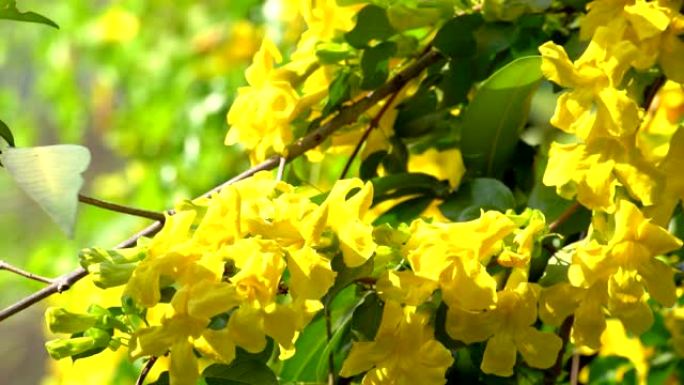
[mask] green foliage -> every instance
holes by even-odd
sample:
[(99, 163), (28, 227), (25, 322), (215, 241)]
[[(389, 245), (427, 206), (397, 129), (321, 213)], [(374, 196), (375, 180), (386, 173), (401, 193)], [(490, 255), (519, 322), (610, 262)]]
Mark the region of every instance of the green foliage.
[(277, 385), (278, 381), (272, 370), (264, 363), (260, 361), (249, 359), (245, 359), (238, 357), (234, 361), (227, 365), (223, 364), (214, 364), (206, 368), (202, 373), (207, 385)]
[(359, 48), (367, 47), (371, 41), (375, 40), (384, 41), (395, 33), (395, 29), (391, 26), (385, 9), (373, 4), (365, 6), (358, 14), (355, 27), (349, 32), (345, 34), (346, 41), (354, 47)]
[(40, 14), (31, 11), (23, 12), (19, 11), (16, 6), (16, 1), (12, 0), (3, 0), (0, 4), (0, 19), (12, 20), (16, 21), (43, 24), (59, 29), (59, 26), (52, 20)]
[[(0, 120), (0, 138), (2, 138), (6, 143), (8, 145), (11, 147), (15, 146), (14, 138), (12, 133), (8, 126), (4, 122)], [(0, 145), (0, 148), (4, 148), (6, 146), (4, 145)]]
[(462, 184), (457, 191), (447, 197), (439, 207), (440, 211), (448, 218), (454, 221), (462, 221), (471, 220), (480, 216), (480, 210), (496, 210), (504, 212), (508, 209), (515, 209), (515, 199), (509, 188), (497, 179), (485, 178), (476, 178)]
[(493, 74), (481, 86), (466, 111), (463, 120), (461, 135), (461, 146), (466, 168), (473, 175), (501, 177), (508, 161), (513, 155), (516, 143), (521, 131), (527, 120), (531, 97), (542, 78), (540, 56), (519, 58)]
[(381, 85), (387, 80), (389, 73), (389, 59), (396, 53), (397, 47), (395, 43), (391, 42), (384, 42), (377, 45), (364, 49), (361, 59), (361, 67), (363, 75), (363, 79), (360, 87), (367, 90), (376, 88)]

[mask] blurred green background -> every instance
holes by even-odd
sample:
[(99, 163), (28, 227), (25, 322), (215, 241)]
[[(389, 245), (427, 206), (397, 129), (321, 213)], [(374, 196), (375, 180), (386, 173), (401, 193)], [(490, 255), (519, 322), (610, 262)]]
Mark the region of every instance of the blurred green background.
[[(282, 14), (256, 0), (162, 1), (96, 1), (64, 0), (52, 2), (23, 0), (17, 4), (21, 11), (32, 10), (50, 18), (60, 25), (59, 30), (42, 25), (0, 20), (0, 118), (12, 128), (18, 147), (68, 143), (84, 144), (93, 152), (91, 165), (85, 176), (84, 193), (105, 200), (158, 211), (171, 207), (174, 201), (199, 195), (249, 166), (247, 159), (239, 150), (222, 145), (227, 128), (225, 116), (237, 88), (244, 83), (243, 72), (260, 43), (265, 25), (277, 30), (280, 20), (269, 18), (263, 9), (271, 9), (272, 16)], [(78, 251), (89, 246), (112, 247), (150, 222), (85, 206), (80, 206), (74, 239), (67, 239), (42, 211), (19, 190), (5, 173), (0, 173), (0, 258), (32, 272), (53, 278), (76, 268)], [(42, 304), (7, 320), (0, 326), (0, 363), (1, 383), (38, 384), (44, 374), (46, 355), (43, 347)], [(4, 307), (43, 286), (7, 272), (0, 272), (0, 306)]]

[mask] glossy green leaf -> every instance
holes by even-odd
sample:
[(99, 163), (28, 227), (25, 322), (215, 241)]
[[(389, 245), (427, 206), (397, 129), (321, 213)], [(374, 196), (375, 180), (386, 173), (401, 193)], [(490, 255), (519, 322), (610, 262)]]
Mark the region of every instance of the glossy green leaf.
[(373, 292), (366, 296), (362, 302), (354, 310), (351, 322), (351, 329), (352, 333), (357, 340), (372, 341), (376, 334), (381, 322), (383, 310), (383, 303), (379, 296)]
[(473, 219), (479, 217), (481, 209), (488, 210), (497, 210), (502, 212), (515, 207), (515, 199), (513, 194), (508, 187), (498, 180), (490, 178), (477, 178), (460, 185), (457, 191), (446, 198), (444, 202), (439, 207), (440, 211), (448, 218), (455, 221), (464, 221)]
[(532, 94), (542, 79), (541, 66), (541, 56), (531, 56), (515, 60), (499, 70), (484, 82), (464, 113), (461, 137), (461, 150), (467, 170), (473, 175), (491, 176), (498, 177), (503, 173), (509, 160), (514, 154), (514, 150), (522, 129), (526, 123)]
[(376, 204), (385, 200), (407, 195), (420, 194), (420, 193), (439, 197), (447, 196), (449, 189), (448, 183), (440, 180), (431, 175), (422, 173), (398, 173), (372, 179), (371, 181), (374, 186), (374, 198), (373, 203)]
[(349, 59), (355, 56), (355, 51), (348, 44), (330, 43), (324, 43), (317, 46), (316, 56), (322, 64), (335, 64), (343, 60)]
[(383, 160), (387, 155), (387, 151), (381, 151), (375, 152), (365, 158), (362, 162), (359, 169), (359, 177), (364, 180), (367, 180), (372, 178), (377, 177), (377, 171), (378, 167)]
[(323, 115), (327, 115), (336, 109), (345, 101), (349, 99), (351, 87), (350, 82), (351, 72), (343, 68), (330, 84), (328, 96), (328, 101), (323, 110)]
[(397, 45), (393, 42), (384, 42), (372, 47), (366, 48), (362, 55), (360, 63), (363, 77), (361, 88), (368, 90), (376, 88), (385, 83), (389, 75), (389, 59), (396, 53)]
[(332, 300), (342, 291), (359, 278), (368, 276), (372, 273), (374, 260), (371, 258), (362, 265), (355, 267), (349, 267), (345, 264), (341, 253), (337, 253), (331, 262), (331, 267), (336, 273), (335, 282), (326, 295), (323, 300), (324, 303), (328, 303)]
[(322, 314), (318, 315), (301, 333), (295, 344), (296, 352), (294, 356), (284, 362), (278, 376), (283, 382), (308, 383), (324, 383), (327, 379), (329, 352), (333, 351), (335, 368), (337, 372), (341, 367), (344, 356), (341, 352), (350, 335), (350, 324), (354, 310), (359, 301), (354, 287), (348, 287), (337, 295), (330, 304), (331, 314), (331, 323), (333, 334), (330, 343), (328, 340), (325, 325), (325, 319)]
[(390, 23), (385, 9), (371, 4), (363, 8), (357, 15), (356, 25), (352, 30), (345, 34), (345, 38), (349, 44), (357, 48), (361, 48), (366, 47), (371, 40), (385, 40), (391, 36), (396, 32)]
[(419, 197), (412, 198), (402, 202), (392, 207), (377, 218), (373, 223), (374, 225), (389, 224), (393, 226), (396, 226), (402, 223), (409, 223), (414, 219), (420, 216), (420, 215), (430, 204), (434, 200), (434, 196), (417, 196)]
[[(11, 147), (15, 147), (15, 143), (13, 135), (11, 131), (7, 125), (1, 120), (0, 121), (0, 138), (4, 139), (7, 144)], [(5, 146), (1, 145), (0, 145), (0, 149), (1, 149)]]
[(0, 5), (0, 19), (15, 20), (15, 21), (28, 22), (43, 24), (59, 29), (59, 26), (55, 22), (48, 18), (44, 16), (34, 12), (21, 12), (17, 9), (14, 1), (7, 1), (5, 5)]
[(278, 385), (278, 380), (272, 370), (264, 363), (260, 361), (236, 357), (236, 359), (228, 365), (222, 364), (214, 364), (208, 367), (203, 371), (202, 375), (208, 385)]
[(407, 165), (409, 153), (406, 143), (399, 137), (395, 135), (389, 138), (390, 149), (386, 156), (382, 160), (382, 164), (386, 172), (391, 174), (402, 173), (407, 173)]
[(618, 375), (633, 367), (632, 363), (627, 358), (615, 356), (607, 356), (603, 357), (598, 357), (594, 359), (589, 367), (589, 384), (596, 385), (621, 384), (623, 383), (618, 376)]
[(456, 17), (450, 20), (442, 26), (435, 37), (433, 44), (439, 51), (452, 58), (457, 59), (469, 57), (475, 54), (477, 47), (477, 43), (475, 39), (474, 33), (479, 26), (483, 23), (482, 17), (478, 14), (468, 14)]
[(90, 153), (87, 148), (77, 145), (56, 145), (40, 147), (20, 148), (8, 148), (0, 156), (0, 160), (19, 187), (31, 197), (52, 219), (67, 235), (71, 236), (75, 223), (78, 201), (78, 193), (84, 183), (81, 173), (87, 169), (90, 161)]
[(434, 90), (424, 92), (416, 93), (400, 105), (399, 112), (395, 121), (394, 129), (396, 135), (402, 138), (408, 138), (422, 136), (431, 128), (431, 124), (426, 124), (426, 117), (435, 112), (438, 103), (436, 94)]
[(467, 95), (471, 88), (474, 82), (474, 71), (472, 61), (466, 60), (454, 60), (449, 63), (449, 67), (445, 73), (443, 78), (438, 87), (442, 90), (443, 94), (442, 107), (453, 106), (467, 101)]

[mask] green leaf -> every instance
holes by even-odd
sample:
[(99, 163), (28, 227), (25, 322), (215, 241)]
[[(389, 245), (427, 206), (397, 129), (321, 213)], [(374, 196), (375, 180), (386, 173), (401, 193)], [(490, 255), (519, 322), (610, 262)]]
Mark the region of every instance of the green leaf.
[(340, 292), (333, 300), (330, 305), (331, 323), (333, 334), (330, 342), (328, 342), (325, 325), (325, 319), (321, 313), (308, 325), (304, 328), (295, 344), (296, 352), (294, 356), (284, 362), (278, 377), (285, 382), (324, 383), (327, 378), (329, 352), (334, 352), (334, 361), (336, 373), (340, 370), (344, 357), (341, 350), (349, 345), (344, 343), (349, 340), (350, 324), (354, 310), (359, 301), (356, 295), (356, 287), (350, 287)]
[(439, 207), (440, 211), (448, 218), (454, 221), (464, 221), (473, 219), (479, 217), (481, 209), (487, 210), (492, 209), (503, 212), (508, 209), (515, 208), (515, 199), (513, 194), (508, 187), (498, 180), (489, 178), (477, 178), (468, 182), (461, 184), (456, 192), (447, 197), (444, 202)]
[(345, 38), (350, 45), (357, 48), (365, 48), (371, 40), (376, 39), (382, 41), (395, 34), (395, 30), (391, 25), (387, 16), (386, 10), (376, 5), (371, 4), (365, 7), (358, 12), (356, 26), (350, 31), (345, 34)]
[(19, 187), (31, 197), (52, 219), (67, 235), (72, 236), (76, 216), (78, 201), (78, 193), (83, 184), (81, 173), (87, 169), (90, 161), (90, 153), (87, 148), (77, 145), (55, 145), (51, 146), (22, 148), (8, 148), (0, 156), (0, 160)]
[(362, 162), (359, 169), (359, 177), (364, 180), (367, 180), (372, 178), (377, 177), (377, 169), (380, 164), (387, 155), (387, 151), (382, 150), (382, 151), (375, 152), (368, 156)]
[(377, 226), (383, 224), (389, 224), (393, 226), (396, 226), (402, 223), (409, 223), (420, 215), (430, 204), (434, 200), (434, 196), (420, 196), (402, 202), (394, 206), (385, 212), (374, 221), (373, 225)]
[(386, 200), (406, 195), (421, 194), (431, 195), (435, 197), (442, 197), (447, 195), (449, 191), (448, 181), (441, 181), (432, 175), (421, 173), (398, 173), (372, 179), (371, 181), (374, 187), (374, 196), (373, 205)]
[(351, 324), (351, 331), (357, 340), (370, 341), (374, 339), (381, 322), (383, 311), (383, 302), (376, 293), (372, 292), (366, 296), (361, 304), (357, 306), (353, 313)]
[(48, 18), (37, 13), (33, 12), (21, 12), (17, 9), (14, 1), (10, 1), (0, 7), (0, 19), (5, 19), (18, 21), (25, 22), (31, 22), (36, 23), (43, 24), (59, 29), (59, 26), (55, 22)]
[[(434, 90), (416, 93), (407, 100), (403, 102), (398, 109), (399, 111), (394, 126), (395, 133), (398, 137), (405, 138), (419, 137), (428, 132), (435, 122), (429, 122), (430, 124), (426, 124), (427, 116), (435, 112), (437, 105), (437, 96)], [(444, 116), (440, 115), (441, 119)]]
[(337, 273), (334, 284), (329, 290), (323, 300), (324, 303), (328, 303), (338, 295), (342, 291), (359, 278), (368, 276), (372, 273), (374, 260), (371, 258), (363, 264), (359, 266), (351, 268), (346, 265), (343, 260), (342, 254), (338, 252), (331, 261), (331, 268)]
[(390, 148), (389, 152), (382, 160), (382, 164), (386, 172), (390, 174), (401, 173), (407, 173), (408, 152), (408, 148), (402, 139), (395, 135), (389, 138)]
[(362, 55), (360, 64), (363, 75), (363, 79), (361, 85), (362, 89), (368, 90), (376, 88), (385, 83), (389, 75), (389, 59), (395, 54), (397, 47), (394, 42), (384, 42), (372, 47), (366, 48)]
[[(5, 140), (10, 147), (15, 147), (15, 143), (13, 135), (11, 131), (7, 125), (1, 120), (0, 121), (0, 137)], [(0, 145), (0, 149), (1, 149), (5, 146)]]
[(521, 131), (527, 120), (532, 94), (542, 79), (541, 66), (541, 56), (531, 56), (518, 59), (500, 69), (485, 81), (464, 113), (461, 137), (461, 150), (466, 167), (472, 175), (497, 176), (501, 175), (513, 153)]
[(443, 79), (438, 86), (443, 92), (443, 97), (442, 106), (445, 107), (467, 102), (467, 95), (473, 84), (475, 71), (471, 60), (454, 60), (449, 63), (449, 67), (444, 75)]
[(321, 63), (322, 64), (335, 64), (343, 60), (349, 59), (355, 57), (354, 51), (348, 44), (330, 43), (324, 43), (317, 46), (316, 55)]
[(349, 99), (351, 88), (350, 82), (351, 72), (345, 68), (336, 76), (330, 84), (329, 89), (328, 101), (325, 106), (322, 112), (323, 115), (327, 115), (336, 109), (345, 101)]
[(450, 20), (441, 27), (434, 39), (434, 45), (439, 51), (452, 58), (456, 59), (470, 57), (476, 53), (477, 47), (477, 43), (475, 39), (474, 33), (483, 22), (482, 17), (478, 14), (468, 14), (456, 17)]
[(624, 370), (624, 368), (633, 368), (633, 366), (629, 360), (623, 357), (613, 356), (608, 356), (604, 357), (598, 357), (593, 360), (590, 366), (589, 379), (589, 384), (595, 385), (620, 384), (623, 383), (618, 380), (618, 373)]
[(264, 363), (260, 361), (237, 357), (230, 365), (220, 364), (214, 364), (208, 367), (203, 371), (202, 375), (208, 385), (278, 385), (278, 380), (272, 370)]

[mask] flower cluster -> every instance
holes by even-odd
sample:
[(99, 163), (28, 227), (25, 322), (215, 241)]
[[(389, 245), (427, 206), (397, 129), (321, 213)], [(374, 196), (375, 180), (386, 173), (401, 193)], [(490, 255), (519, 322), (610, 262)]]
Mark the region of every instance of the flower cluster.
[[(96, 283), (106, 287), (125, 283), (124, 296), (147, 315), (147, 322), (133, 328), (126, 326), (118, 329), (130, 333), (129, 352), (132, 358), (170, 354), (169, 369), (173, 384), (195, 384), (199, 374), (194, 350), (218, 362), (231, 363), (238, 347), (254, 354), (265, 349), (268, 336), (280, 347), (280, 360), (294, 355), (294, 345), (299, 333), (322, 307), (321, 299), (332, 285), (336, 274), (331, 267), (331, 260), (339, 249), (346, 266), (358, 266), (370, 258), (375, 250), (371, 226), (363, 220), (373, 194), (372, 185), (356, 179), (339, 181), (321, 205), (314, 204), (308, 195), (282, 182), (274, 181), (268, 173), (259, 175), (227, 187), (211, 197), (179, 205), (156, 236), (132, 249), (108, 252), (93, 250), (84, 251), (83, 263), (95, 274)], [(74, 355), (97, 346), (107, 346), (111, 336), (100, 328), (92, 328), (104, 319), (118, 319), (98, 314), (88, 315), (65, 314), (56, 309), (49, 313), (48, 322), (55, 332), (98, 332), (98, 345), (75, 347), (81, 337), (49, 342), (48, 348), (56, 358)], [(135, 254), (135, 258), (121, 257)]]
[[(633, 90), (627, 87), (635, 73), (659, 63), (666, 77), (681, 82), (684, 61), (682, 41), (673, 36), (681, 35), (684, 17), (679, 11), (682, 2), (597, 0), (587, 5), (589, 12), (581, 21), (581, 39), (591, 39), (586, 49), (577, 60), (571, 61), (563, 48), (549, 41), (539, 48), (543, 59), (542, 70), (550, 80), (570, 90), (560, 95), (551, 123), (572, 136), (570, 143), (552, 143), (543, 183), (556, 187), (559, 195), (576, 199), (594, 213), (588, 236), (572, 246), (572, 255), (567, 275), (568, 281), (546, 288), (542, 293), (540, 316), (546, 323), (558, 325), (569, 315), (574, 314), (573, 338), (578, 345), (599, 349), (601, 334), (606, 327), (606, 314), (617, 317), (629, 332), (639, 334), (649, 329), (654, 317), (646, 301), (649, 297), (665, 306), (672, 306), (675, 300), (674, 271), (657, 257), (681, 247), (682, 243), (661, 226), (667, 224), (682, 195), (675, 169), (682, 162), (679, 117), (682, 101), (672, 101), (673, 95), (682, 93), (682, 85), (668, 80), (656, 100), (645, 99), (648, 113), (637, 103)], [(631, 200), (641, 202), (640, 209)]]

